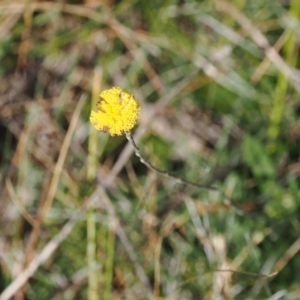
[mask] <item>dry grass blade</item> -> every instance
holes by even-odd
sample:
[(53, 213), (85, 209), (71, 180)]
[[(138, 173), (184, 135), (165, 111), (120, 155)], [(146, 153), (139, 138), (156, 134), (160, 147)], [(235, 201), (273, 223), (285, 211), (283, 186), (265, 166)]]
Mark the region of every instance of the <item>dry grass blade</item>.
[(226, 0), (213, 0), (217, 5), (217, 9), (221, 9), (229, 14), (237, 21), (238, 21), (243, 28), (252, 38), (257, 45), (264, 50), (266, 56), (272, 61), (279, 71), (283, 73), (290, 81), (291, 85), (300, 93), (300, 72), (288, 66), (278, 53), (275, 48), (270, 46), (268, 41), (264, 35), (256, 28), (246, 16), (239, 11), (236, 7)]
[(39, 254), (35, 256), (26, 268), (22, 271), (20, 273), (5, 289), (0, 296), (0, 300), (8, 300), (20, 290), (30, 277), (32, 277), (37, 270), (56, 250), (59, 246), (68, 236), (71, 232), (74, 227), (77, 223), (79, 221), (83, 218), (88, 202), (94, 202), (97, 198), (95, 193), (83, 207), (79, 210), (77, 212), (74, 216), (70, 221), (66, 223), (59, 233), (45, 245), (43, 249)]
[(6, 187), (11, 198), (14, 203), (22, 215), (33, 227), (36, 226), (36, 220), (28, 213), (26, 209), (22, 203), (19, 199), (14, 189), (11, 181), (10, 178), (6, 178), (5, 183), (6, 183)]
[(58, 160), (54, 168), (52, 178), (50, 175), (50, 170), (48, 170), (46, 177), (46, 183), (44, 191), (43, 189), (42, 201), (39, 206), (37, 219), (35, 223), (28, 242), (26, 254), (25, 255), (24, 266), (25, 270), (29, 265), (34, 256), (35, 252), (36, 245), (38, 242), (40, 235), (41, 228), (44, 220), (48, 212), (51, 207), (56, 191), (59, 180), (63, 167), (66, 158), (71, 142), (72, 137), (74, 133), (79, 117), (81, 111), (86, 98), (85, 96), (82, 96), (77, 105), (71, 120), (70, 125), (61, 148)]
[(102, 192), (101, 200), (103, 201), (103, 202), (106, 209), (109, 214), (113, 219), (116, 225), (116, 232), (122, 243), (129, 257), (135, 268), (137, 274), (140, 280), (143, 284), (145, 289), (147, 290), (147, 294), (151, 296), (151, 286), (150, 281), (143, 267), (139, 262), (136, 252), (133, 246), (130, 242), (125, 232), (119, 222), (113, 205), (111, 203), (105, 192), (104, 187), (100, 183), (98, 187)]
[[(299, 127), (299, 47), (300, 1), (259, 0), (245, 1), (213, 0), (193, 1), (161, 1), (158, 6), (152, 1), (114, 0), (53, 1), (0, 1), (0, 73), (0, 195), (0, 300), (7, 299), (112, 299), (277, 299), (281, 297), (299, 299), (298, 261), (299, 201)], [(88, 122), (91, 108), (101, 108), (106, 114), (110, 109), (97, 106), (97, 100), (104, 105), (101, 92), (116, 86), (133, 95), (140, 104), (139, 125), (131, 135), (109, 136), (109, 128), (99, 126), (107, 133), (95, 131)], [(127, 123), (120, 116), (128, 113), (121, 93), (114, 101), (123, 108), (111, 120), (110, 126)], [(78, 104), (77, 100), (85, 94), (88, 102)]]

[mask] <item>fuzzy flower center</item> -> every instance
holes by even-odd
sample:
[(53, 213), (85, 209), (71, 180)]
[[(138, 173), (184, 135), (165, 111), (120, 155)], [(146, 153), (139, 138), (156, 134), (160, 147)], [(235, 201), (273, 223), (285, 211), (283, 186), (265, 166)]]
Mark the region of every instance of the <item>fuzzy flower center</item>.
[(135, 125), (139, 116), (139, 112), (140, 108), (139, 104), (133, 95), (123, 90), (119, 87), (115, 87), (101, 92), (99, 101), (97, 104), (97, 111), (91, 111), (90, 120), (95, 129), (105, 132), (107, 132), (113, 136), (116, 135), (121, 135), (131, 130)]

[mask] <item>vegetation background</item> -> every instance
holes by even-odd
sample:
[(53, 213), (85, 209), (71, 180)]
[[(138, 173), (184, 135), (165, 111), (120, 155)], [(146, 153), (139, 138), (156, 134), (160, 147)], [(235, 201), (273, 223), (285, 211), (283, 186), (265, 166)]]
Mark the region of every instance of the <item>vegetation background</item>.
[[(259, 0), (145, 1), (125, 0), (21, 1), (0, 1), (0, 134), (1, 138), (0, 157), (1, 164), (0, 187), (0, 299), (127, 299), (300, 299), (300, 221), (300, 185), (299, 92), (300, 0)], [(131, 91), (141, 104), (141, 115), (134, 136), (142, 152), (153, 165), (183, 178), (219, 191), (202, 190), (183, 185), (153, 172), (140, 163), (124, 136), (112, 137), (94, 130), (89, 123), (89, 114), (97, 101), (100, 91), (115, 85)]]

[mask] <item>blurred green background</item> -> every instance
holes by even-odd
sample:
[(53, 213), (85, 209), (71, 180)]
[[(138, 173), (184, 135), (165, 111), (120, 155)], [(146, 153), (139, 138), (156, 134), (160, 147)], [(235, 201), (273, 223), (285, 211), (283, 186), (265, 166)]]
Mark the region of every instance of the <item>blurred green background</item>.
[[(300, 299), (300, 249), (299, 122), (300, 62), (300, 0), (263, 0), (141, 1), (129, 0), (17, 1), (0, 1), (0, 168), (0, 283), (1, 299), (98, 299), (271, 299)], [(124, 136), (112, 137), (94, 130), (89, 123), (89, 116), (101, 90), (117, 85), (135, 95), (142, 107), (139, 122), (133, 132), (144, 156), (154, 165), (187, 180), (218, 189), (218, 192), (201, 190), (178, 183), (153, 172), (140, 163)], [(36, 263), (34, 271), (27, 278), (21, 271)], [(50, 241), (56, 242), (56, 248), (48, 251), (46, 247)], [(43, 250), (45, 254), (43, 261), (37, 259)], [(19, 283), (25, 278), (17, 288), (10, 283)]]

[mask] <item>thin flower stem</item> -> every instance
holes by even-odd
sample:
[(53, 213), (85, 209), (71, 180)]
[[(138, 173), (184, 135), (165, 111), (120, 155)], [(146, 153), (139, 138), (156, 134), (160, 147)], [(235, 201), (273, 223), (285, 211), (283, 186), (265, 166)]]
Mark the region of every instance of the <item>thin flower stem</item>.
[(155, 167), (148, 161), (145, 158), (141, 153), (140, 150), (136, 144), (131, 133), (132, 132), (127, 132), (125, 133), (126, 137), (134, 148), (136, 156), (139, 157), (141, 163), (145, 165), (150, 169), (166, 177), (171, 178), (179, 182), (202, 190), (213, 191), (218, 191), (218, 189), (211, 187), (188, 181), (170, 173), (166, 171), (161, 170)]
[(203, 185), (193, 182), (188, 181), (170, 173), (166, 171), (161, 170), (152, 165), (141, 153), (140, 149), (139, 148), (136, 144), (132, 135), (131, 132), (125, 132), (126, 137), (133, 147), (136, 156), (139, 157), (141, 163), (142, 163), (155, 172), (164, 176), (175, 180), (180, 183), (202, 190), (217, 192), (219, 192), (224, 198), (223, 203), (231, 207), (241, 214), (244, 214), (244, 211), (243, 211), (229, 200), (220, 190), (214, 187)]

